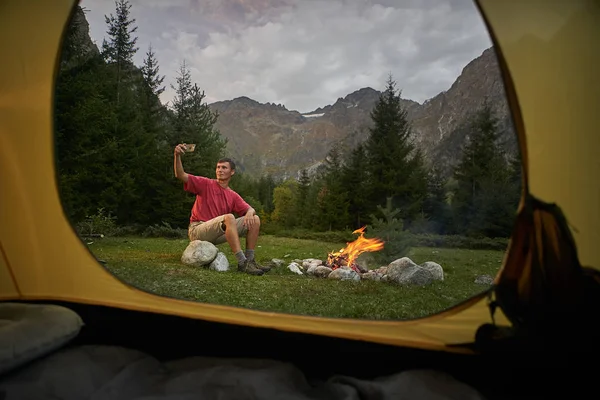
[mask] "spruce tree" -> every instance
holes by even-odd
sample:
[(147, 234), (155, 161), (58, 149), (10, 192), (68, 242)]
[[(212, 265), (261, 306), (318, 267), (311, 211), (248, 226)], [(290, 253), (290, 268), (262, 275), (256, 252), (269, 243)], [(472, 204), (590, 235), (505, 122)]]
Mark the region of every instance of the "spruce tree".
[(427, 229), (430, 233), (445, 234), (449, 223), (450, 213), (449, 205), (447, 199), (446, 182), (443, 176), (443, 172), (435, 163), (428, 172), (428, 191), (427, 196), (424, 202), (424, 211), (428, 218)]
[(339, 230), (345, 228), (348, 220), (348, 188), (344, 187), (341, 181), (342, 170), (343, 164), (339, 147), (334, 145), (329, 151), (326, 157), (324, 165), (325, 166), (324, 185), (320, 194), (319, 213), (320, 226), (328, 230)]
[(354, 230), (362, 227), (368, 219), (368, 202), (367, 191), (363, 189), (369, 186), (369, 175), (366, 166), (367, 161), (365, 149), (363, 144), (359, 143), (351, 152), (349, 157), (342, 170), (342, 174), (340, 178), (343, 186), (348, 191), (348, 210), (349, 218), (348, 225)]
[(159, 96), (165, 91), (165, 86), (161, 86), (166, 76), (159, 74), (159, 66), (155, 54), (150, 44), (146, 53), (146, 56), (140, 69), (141, 73), (142, 82), (140, 82), (140, 107), (142, 111), (143, 124), (145, 132), (152, 135), (158, 147), (168, 145), (167, 132), (169, 125), (166, 120), (166, 109), (162, 104)]
[(103, 153), (109, 149), (105, 134), (112, 129), (113, 111), (105, 95), (109, 78), (106, 67), (101, 57), (94, 57), (86, 46), (81, 29), (83, 11), (79, 6), (73, 18), (68, 25), (55, 90), (55, 134), (59, 189), (61, 193), (61, 200), (71, 221), (76, 224), (105, 205), (100, 198), (110, 170), (102, 161)]
[(165, 76), (159, 74), (159, 65), (151, 44), (149, 46), (141, 68), (142, 78), (145, 84), (143, 85), (144, 91), (145, 103), (151, 116), (158, 116), (163, 107), (160, 101), (160, 96), (165, 90), (165, 86), (162, 86)]
[(297, 192), (296, 197), (296, 213), (298, 216), (298, 225), (303, 228), (306, 228), (310, 226), (310, 215), (312, 211), (308, 199), (310, 188), (311, 181), (306, 168), (305, 168), (300, 171), (300, 176), (298, 180)]
[(137, 30), (138, 27), (134, 25), (136, 21), (130, 14), (131, 5), (128, 0), (117, 0), (115, 3), (115, 11), (116, 15), (105, 16), (105, 21), (108, 26), (107, 32), (109, 40), (104, 39), (102, 46), (102, 54), (108, 64), (112, 64), (116, 66), (116, 98), (117, 108), (120, 104), (122, 88), (121, 85), (128, 80), (129, 74), (133, 67), (133, 57), (139, 49), (136, 45), (138, 37), (132, 36)]
[(412, 239), (410, 235), (404, 228), (403, 220), (400, 216), (401, 210), (393, 208), (392, 197), (386, 199), (386, 207), (377, 206), (378, 213), (371, 213), (371, 223), (367, 227), (367, 231), (370, 238), (378, 238), (384, 241), (384, 248), (377, 252), (372, 253), (374, 260), (381, 264), (387, 264), (396, 259), (406, 256), (410, 250), (412, 245)]
[(386, 88), (370, 114), (374, 124), (370, 131), (369, 136), (365, 143), (367, 158), (366, 166), (369, 174), (369, 186), (368, 190), (370, 203), (369, 210), (374, 211), (377, 205), (384, 205), (387, 198), (391, 197), (393, 208), (400, 208), (402, 219), (411, 220), (420, 211), (425, 193), (426, 184), (422, 156), (413, 143), (411, 137), (411, 130), (406, 111), (401, 104), (401, 92), (396, 90), (396, 83), (390, 75), (387, 81)]
[(131, 36), (136, 32), (138, 27), (134, 25), (136, 20), (130, 16), (130, 12), (131, 6), (128, 0), (117, 0), (115, 3), (115, 11), (116, 15), (105, 16), (105, 21), (108, 26), (107, 33), (109, 37), (108, 41), (105, 39), (102, 46), (102, 53), (105, 59), (109, 63), (115, 63), (121, 71), (130, 67), (133, 65), (133, 57), (139, 49), (136, 45), (137, 41), (137, 37)]
[(460, 161), (455, 168), (454, 175), (457, 185), (453, 198), (452, 210), (455, 230), (459, 233), (475, 236), (497, 235), (502, 229), (506, 229), (507, 223), (502, 219), (511, 218), (507, 216), (506, 207), (500, 205), (506, 203), (506, 193), (510, 190), (508, 184), (509, 175), (506, 160), (501, 148), (498, 144), (498, 120), (492, 111), (489, 103), (485, 102), (480, 110), (476, 113), (472, 123), (469, 137)]
[(166, 77), (159, 75), (159, 65), (151, 44), (147, 51), (140, 70), (141, 74), (137, 89), (139, 93), (137, 102), (141, 113), (141, 122), (144, 139), (139, 145), (144, 155), (144, 168), (137, 171), (136, 180), (139, 186), (145, 187), (145, 191), (152, 194), (152, 201), (146, 201), (140, 202), (136, 210), (145, 217), (144, 223), (160, 224), (165, 223), (177, 226), (177, 222), (171, 219), (173, 201), (171, 197), (171, 190), (167, 184), (173, 176), (172, 165), (173, 149), (168, 145), (167, 136), (168, 128), (166, 108), (162, 105), (159, 96), (165, 89), (162, 83)]
[(268, 215), (273, 212), (274, 208), (273, 197), (273, 191), (277, 185), (272, 175), (268, 174), (259, 178), (257, 188), (258, 186), (258, 198), (261, 203), (264, 206), (265, 212)]
[(159, 96), (164, 92), (165, 88), (164, 86), (161, 86), (164, 80), (165, 76), (159, 76), (159, 66), (154, 52), (151, 44), (150, 44), (146, 53), (146, 57), (144, 58), (143, 67), (141, 68), (144, 80), (146, 84), (154, 95)]
[(191, 100), (192, 83), (191, 74), (187, 66), (186, 60), (183, 60), (180, 65), (176, 79), (176, 85), (171, 84), (171, 88), (175, 90), (175, 95), (170, 106), (173, 112), (173, 126), (176, 136), (172, 137), (170, 143), (172, 147), (181, 142), (181, 138), (179, 137), (185, 129), (188, 120)]
[(420, 221), (429, 217), (425, 212), (424, 207), (428, 192), (428, 172), (425, 165), (425, 158), (421, 149), (417, 147), (413, 150), (413, 155), (408, 162), (408, 167), (411, 172), (408, 179), (407, 185), (409, 189), (405, 194), (406, 201), (404, 209), (405, 220), (408, 230)]

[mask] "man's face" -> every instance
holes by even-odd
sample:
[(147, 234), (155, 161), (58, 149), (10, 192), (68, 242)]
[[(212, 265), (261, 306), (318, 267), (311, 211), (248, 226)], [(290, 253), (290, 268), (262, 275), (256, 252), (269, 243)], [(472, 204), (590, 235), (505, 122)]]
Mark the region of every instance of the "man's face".
[(234, 173), (235, 172), (231, 170), (230, 165), (227, 161), (222, 163), (217, 163), (216, 169), (216, 173), (217, 179), (221, 180), (222, 179), (227, 179), (231, 177)]

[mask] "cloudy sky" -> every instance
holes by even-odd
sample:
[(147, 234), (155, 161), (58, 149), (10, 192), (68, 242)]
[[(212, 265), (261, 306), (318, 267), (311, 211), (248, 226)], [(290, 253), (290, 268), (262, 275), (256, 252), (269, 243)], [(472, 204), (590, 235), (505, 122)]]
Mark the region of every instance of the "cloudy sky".
[[(139, 52), (134, 59), (140, 66), (150, 44), (154, 48), (167, 89), (160, 99), (165, 103), (172, 99), (175, 80), (180, 63), (185, 60), (191, 71), (193, 81), (205, 92), (207, 102), (232, 99), (241, 96), (247, 96), (262, 103), (281, 103), (291, 110), (307, 112), (334, 102), (338, 98), (367, 86), (381, 91), (390, 72), (402, 93), (402, 97), (421, 102), (449, 88), (466, 64), (492, 45), (482, 19), (472, 0), (130, 0), (132, 17), (136, 19)], [(86, 9), (92, 38), (99, 47), (108, 30), (103, 16), (116, 13), (113, 0), (83, 0), (79, 3)]]

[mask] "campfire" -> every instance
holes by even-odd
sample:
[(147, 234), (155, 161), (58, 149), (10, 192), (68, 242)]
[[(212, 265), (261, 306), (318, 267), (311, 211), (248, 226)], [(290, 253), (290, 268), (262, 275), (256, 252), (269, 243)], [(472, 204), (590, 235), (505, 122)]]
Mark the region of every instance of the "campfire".
[(384, 242), (379, 239), (372, 239), (364, 238), (364, 231), (366, 226), (361, 227), (352, 233), (361, 235), (354, 241), (350, 243), (347, 243), (346, 247), (337, 252), (332, 252), (328, 254), (326, 266), (334, 270), (344, 266), (346, 266), (358, 273), (362, 272), (359, 267), (355, 262), (358, 256), (364, 252), (372, 252), (382, 250)]

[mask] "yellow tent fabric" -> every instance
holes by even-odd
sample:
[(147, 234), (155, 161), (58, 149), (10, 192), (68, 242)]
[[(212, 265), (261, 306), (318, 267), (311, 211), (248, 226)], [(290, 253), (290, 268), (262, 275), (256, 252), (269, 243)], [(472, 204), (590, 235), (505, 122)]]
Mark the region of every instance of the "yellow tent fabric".
[[(72, 0), (5, 0), (0, 5), (0, 54), (4, 55), (0, 68), (0, 229), (0, 300), (61, 300), (161, 313), (214, 321), (428, 349), (467, 352), (452, 345), (472, 342), (479, 326), (492, 322), (484, 293), (440, 314), (417, 320), (392, 322), (332, 319), (270, 313), (167, 298), (140, 291), (118, 280), (101, 266), (79, 239), (65, 217), (58, 194), (54, 154), (53, 109), (53, 91), (63, 33), (76, 2)], [(600, 63), (600, 49), (595, 42), (600, 35), (600, 5), (592, 0), (573, 0), (562, 2), (539, 0), (502, 1), (478, 0), (478, 5), (488, 25), (501, 59), (507, 88), (524, 158), (526, 186), (531, 194), (544, 201), (558, 204), (575, 228), (574, 239), (582, 265), (600, 267), (600, 185), (593, 171), (600, 171), (600, 159), (594, 153), (600, 143), (596, 130), (599, 125), (600, 83), (594, 68)], [(536, 230), (532, 229), (512, 241), (502, 271), (522, 270), (515, 262), (524, 262), (524, 257), (517, 257)], [(509, 324), (501, 313), (495, 317), (498, 324)]]

